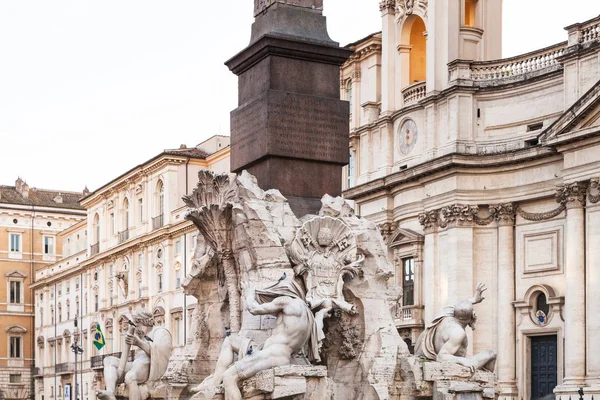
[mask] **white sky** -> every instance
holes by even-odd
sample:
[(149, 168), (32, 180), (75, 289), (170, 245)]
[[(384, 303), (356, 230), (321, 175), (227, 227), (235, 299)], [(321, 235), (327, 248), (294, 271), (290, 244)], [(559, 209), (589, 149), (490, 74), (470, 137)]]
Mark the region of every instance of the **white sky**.
[[(237, 79), (222, 63), (245, 47), (249, 40), (253, 6), (253, 0), (110, 0), (96, 1), (74, 0), (0, 0), (0, 184), (13, 185), (17, 176), (22, 176), (33, 187), (81, 191), (86, 183), (91, 191), (167, 148), (177, 148), (180, 144), (195, 145), (213, 135), (229, 133), (229, 112), (237, 106)], [(504, 56), (509, 57), (566, 40), (565, 26), (595, 17), (600, 13), (600, 3), (596, 0), (504, 0)], [(325, 0), (330, 37), (344, 45), (380, 29), (379, 0)]]

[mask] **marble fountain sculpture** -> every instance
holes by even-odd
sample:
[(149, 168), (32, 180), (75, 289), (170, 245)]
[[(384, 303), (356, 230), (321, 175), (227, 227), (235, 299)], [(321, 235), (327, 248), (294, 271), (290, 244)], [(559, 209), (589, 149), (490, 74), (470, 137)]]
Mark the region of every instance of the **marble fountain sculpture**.
[[(198, 299), (192, 318), (190, 335), (183, 351), (171, 356), (160, 387), (147, 395), (153, 398), (186, 399), (250, 399), (325, 400), (334, 399), (387, 400), (419, 398), (449, 399), (493, 397), (494, 374), (478, 369), (483, 363), (469, 362), (440, 356), (435, 335), (423, 338), (423, 349), (428, 350), (432, 341), (437, 361), (411, 355), (397, 331), (390, 311), (401, 294), (401, 289), (394, 285), (392, 264), (388, 260), (386, 246), (375, 224), (355, 215), (351, 207), (341, 198), (323, 197), (319, 214), (297, 218), (279, 191), (259, 189), (254, 177), (245, 171), (238, 175), (216, 175), (200, 170), (198, 185), (191, 195), (183, 197), (188, 208), (187, 217), (199, 230), (192, 267), (183, 284), (185, 293)], [(438, 322), (437, 332), (450, 323)], [(482, 285), (474, 298), (481, 301)], [(464, 352), (457, 351), (454, 357), (465, 357)], [(484, 365), (493, 367), (491, 357)], [(109, 399), (111, 393), (98, 393)], [(141, 344), (129, 338), (127, 343)]]

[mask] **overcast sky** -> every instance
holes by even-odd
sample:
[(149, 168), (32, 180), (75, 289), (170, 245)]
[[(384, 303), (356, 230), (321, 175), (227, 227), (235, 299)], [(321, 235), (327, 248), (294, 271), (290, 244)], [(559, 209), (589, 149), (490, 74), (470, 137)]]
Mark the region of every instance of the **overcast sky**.
[[(252, 21), (253, 0), (161, 0), (110, 0), (96, 1), (74, 0), (0, 0), (0, 184), (13, 185), (18, 175), (34, 187), (80, 191), (86, 185), (93, 190), (167, 148), (177, 148), (180, 144), (195, 145), (215, 134), (229, 134), (229, 112), (237, 106), (237, 79), (222, 63), (247, 45)], [(567, 40), (564, 26), (596, 17), (600, 12), (598, 0), (504, 0), (504, 58)], [(325, 0), (330, 37), (344, 45), (380, 29), (379, 0)]]

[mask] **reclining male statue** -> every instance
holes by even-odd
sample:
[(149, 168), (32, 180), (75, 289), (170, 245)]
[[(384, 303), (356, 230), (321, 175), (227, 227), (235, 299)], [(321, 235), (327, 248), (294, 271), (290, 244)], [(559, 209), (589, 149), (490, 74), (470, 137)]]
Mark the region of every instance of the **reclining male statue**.
[[(104, 377), (106, 390), (99, 390), (95, 393), (100, 400), (116, 400), (115, 393), (117, 384), (124, 381), (127, 386), (130, 400), (142, 400), (144, 395), (138, 386), (145, 383), (152, 383), (161, 379), (167, 368), (172, 349), (172, 342), (170, 332), (163, 327), (155, 325), (152, 313), (146, 310), (137, 312), (132, 315), (132, 323), (136, 326), (133, 333), (128, 332), (125, 337), (126, 349), (133, 345), (137, 346), (133, 362), (127, 362), (123, 371), (119, 370), (120, 362), (119, 358), (112, 356), (104, 357)], [(127, 353), (121, 357), (128, 357)]]
[[(242, 284), (247, 310), (254, 315), (276, 315), (276, 322), (271, 335), (262, 346), (257, 345), (250, 340), (236, 333), (232, 333), (226, 337), (222, 346), (214, 374), (205, 379), (201, 384), (192, 389), (192, 391), (210, 392), (223, 383), (225, 394), (225, 400), (241, 400), (242, 396), (238, 385), (242, 381), (255, 375), (260, 371), (279, 366), (291, 364), (292, 356), (300, 352), (307, 344), (307, 356), (310, 361), (319, 361), (317, 331), (315, 320), (313, 315), (305, 300), (305, 295), (298, 283), (293, 280), (281, 280), (277, 284), (262, 290), (249, 287)], [(234, 354), (238, 354), (238, 360), (234, 362)]]
[(486, 290), (485, 285), (479, 283), (475, 294), (473, 298), (459, 302), (455, 305), (444, 308), (442, 314), (436, 317), (432, 322), (418, 338), (415, 347), (415, 355), (424, 357), (428, 359), (441, 362), (445, 361), (458, 363), (468, 368), (473, 372), (477, 369), (483, 369), (493, 372), (495, 367), (496, 353), (490, 350), (483, 351), (471, 357), (466, 357), (468, 342), (466, 331), (467, 325), (474, 329), (477, 319), (472, 306), (484, 300), (482, 293)]

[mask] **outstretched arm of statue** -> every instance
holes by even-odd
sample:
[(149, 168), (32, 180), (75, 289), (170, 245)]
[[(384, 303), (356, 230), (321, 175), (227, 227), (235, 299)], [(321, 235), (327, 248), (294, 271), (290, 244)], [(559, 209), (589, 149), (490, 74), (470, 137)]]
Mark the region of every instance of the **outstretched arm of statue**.
[(487, 289), (483, 283), (478, 283), (474, 297), (468, 300), (473, 304), (477, 304), (481, 302), (486, 298), (484, 297), (483, 296), (483, 292)]
[(283, 310), (289, 299), (288, 297), (284, 296), (276, 298), (272, 301), (264, 304), (259, 304), (256, 299), (255, 288), (246, 286), (246, 284), (242, 282), (241, 286), (244, 291), (244, 295), (246, 304), (246, 309), (253, 315), (273, 315), (278, 313)]
[(453, 329), (448, 334), (448, 339), (438, 352), (437, 361), (444, 362), (454, 362), (469, 368), (472, 373), (477, 368), (477, 364), (468, 358), (454, 355), (464, 346), (464, 341), (467, 333), (462, 329)]

